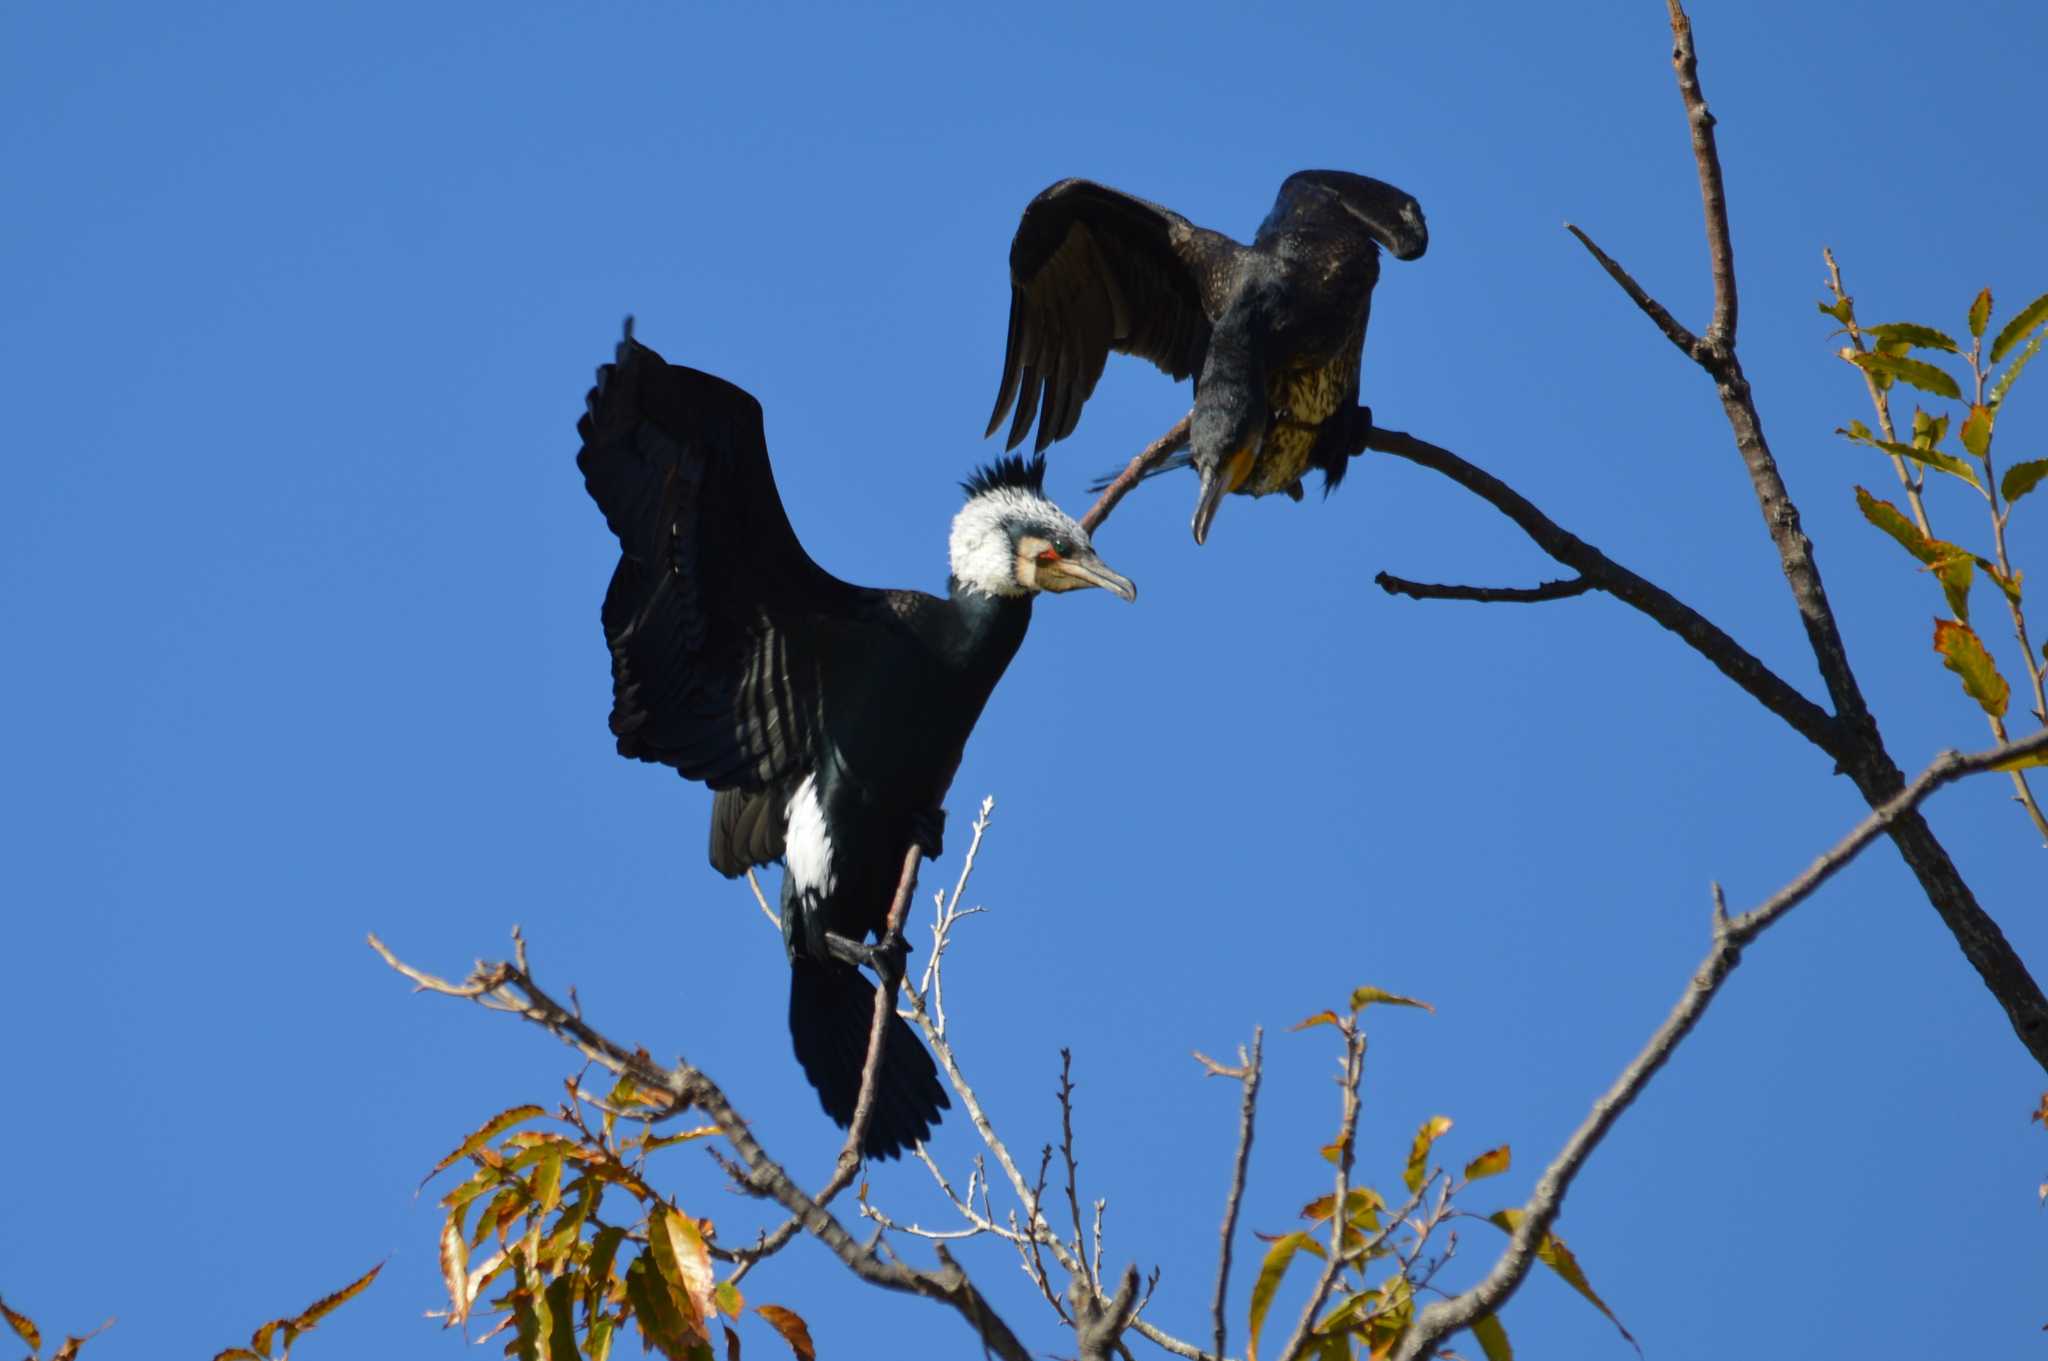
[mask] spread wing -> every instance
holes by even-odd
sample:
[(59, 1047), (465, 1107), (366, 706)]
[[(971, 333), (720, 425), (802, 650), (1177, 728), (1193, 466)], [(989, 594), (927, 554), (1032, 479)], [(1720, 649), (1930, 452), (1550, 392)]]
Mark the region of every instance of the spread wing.
[(1069, 178), (1040, 193), (1023, 212), (1011, 249), (1012, 298), (1003, 375), (987, 434), (996, 432), (1015, 403), (1015, 418), (1005, 447), (1016, 448), (1037, 419), (1037, 451), (1072, 432), (1112, 350), (1142, 356), (1178, 380), (1195, 372), (1209, 337), (1211, 317), (1219, 313), (1243, 248), (1219, 233), (1200, 228), (1166, 208), (1089, 181)]
[(578, 467), (623, 551), (601, 611), (615, 682), (611, 727), (622, 755), (665, 764), (716, 789), (765, 789), (814, 766), (820, 749), (828, 656), (865, 631), (891, 629), (885, 594), (847, 584), (816, 566), (795, 536), (774, 483), (758, 402), (741, 388), (702, 372), (670, 364), (632, 338), (630, 322), (614, 363), (600, 368), (581, 422)]

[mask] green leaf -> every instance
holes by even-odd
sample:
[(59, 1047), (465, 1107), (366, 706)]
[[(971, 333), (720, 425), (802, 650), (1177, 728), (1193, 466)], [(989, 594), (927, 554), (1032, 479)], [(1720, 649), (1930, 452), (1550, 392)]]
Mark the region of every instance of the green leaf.
[(2035, 335), (1994, 384), (1987, 403), (1994, 408), (2000, 407), (2009, 389), (2042, 347), (2044, 339), (2048, 339), (2048, 330)]
[(1423, 1122), (1413, 1139), (1403, 1177), (1404, 1183), (1411, 1193), (1419, 1190), (1427, 1175), (1426, 1165), (1433, 1143), (1450, 1129), (1453, 1123), (1449, 1117), (1435, 1116)]
[(454, 1150), (437, 1162), (420, 1184), (422, 1187), (437, 1174), (465, 1157), (473, 1155), (483, 1149), (499, 1134), (517, 1124), (547, 1114), (541, 1106), (528, 1104), (508, 1109), (494, 1116), (473, 1132)]
[(1967, 320), (1970, 334), (1975, 338), (1981, 338), (1987, 325), (1992, 307), (1992, 295), (1990, 289), (1984, 288), (1969, 308)]
[(2007, 469), (2001, 480), (2000, 491), (2005, 501), (2010, 504), (2034, 489), (2048, 476), (2048, 458), (2017, 463)]
[(1350, 999), (1350, 1009), (1355, 1013), (1368, 1005), (1376, 1003), (1417, 1008), (1433, 1013), (1434, 1009), (1429, 1003), (1408, 997), (1394, 994), (1376, 987), (1363, 986), (1354, 990)]
[(1917, 445), (1888, 441), (1873, 441), (1874, 446), (1887, 453), (1894, 454), (1965, 481), (1981, 490), (1982, 484), (1975, 468), (1961, 458)]
[(1904, 513), (1890, 503), (1875, 497), (1860, 485), (1855, 488), (1858, 507), (1868, 521), (1890, 536), (1923, 564), (1932, 564), (1941, 556), (1932, 543)]
[(1953, 400), (1961, 400), (1961, 389), (1953, 377), (1933, 364), (1908, 358), (1902, 355), (1874, 351), (1854, 355), (1851, 360), (1868, 372), (1899, 380), (1926, 392)]
[(20, 1337), (28, 1344), (32, 1351), (40, 1351), (42, 1343), (39, 1331), (36, 1326), (29, 1318), (12, 1310), (0, 1300), (0, 1313), (16, 1333)]
[(636, 1317), (643, 1340), (651, 1343), (672, 1361), (688, 1361), (698, 1335), (684, 1318), (675, 1295), (663, 1282), (645, 1254), (633, 1260), (626, 1273), (626, 1294)]
[(1853, 303), (1849, 298), (1843, 297), (1832, 303), (1826, 302), (1817, 302), (1816, 305), (1820, 313), (1844, 324), (1848, 322), (1853, 314)]
[(613, 1264), (620, 1245), (626, 1234), (625, 1227), (613, 1225), (602, 1228), (593, 1236), (589, 1256), (585, 1268), (588, 1296), (586, 1303), (587, 1310), (594, 1311), (599, 1307), (610, 1290)]
[(1951, 418), (1946, 414), (1936, 417), (1915, 406), (1913, 420), (1913, 432), (1911, 442), (1915, 447), (1926, 449), (1937, 448), (1946, 434)]
[(799, 1361), (815, 1361), (815, 1350), (804, 1320), (791, 1310), (778, 1305), (764, 1304), (755, 1307), (755, 1311), (789, 1344)]
[(1467, 1182), (1500, 1174), (1509, 1170), (1511, 1160), (1510, 1145), (1503, 1144), (1476, 1157), (1467, 1164), (1464, 1170), (1464, 1177)]
[(1993, 342), (1990, 353), (1991, 362), (1997, 364), (2013, 346), (2048, 319), (2048, 294), (2044, 294), (2026, 306), (2003, 327)]
[(1513, 1351), (1503, 1325), (1496, 1314), (1487, 1314), (1475, 1321), (1470, 1328), (1488, 1361), (1513, 1361)]
[(730, 1282), (719, 1282), (714, 1291), (714, 1296), (718, 1309), (728, 1317), (737, 1319), (744, 1310), (744, 1299), (737, 1286)]
[(1989, 449), (1992, 433), (1992, 412), (1987, 406), (1973, 404), (1963, 424), (1961, 438), (1966, 451), (1976, 457), (1982, 458)]
[(1960, 349), (1954, 340), (1936, 329), (1918, 324), (1901, 322), (1880, 324), (1863, 328), (1864, 332), (1882, 342), (1903, 343), (1907, 346), (1939, 350), (1955, 353)]
[(589, 1361), (608, 1361), (612, 1337), (615, 1325), (613, 1316), (591, 1313), (587, 1324), (585, 1350)]
[(2009, 704), (2010, 688), (1979, 638), (1967, 624), (1938, 619), (1935, 625), (1933, 648), (1942, 655), (1944, 665), (1960, 677), (1966, 691), (1992, 718), (2002, 718)]
[(1261, 1264), (1251, 1292), (1249, 1319), (1248, 1361), (1257, 1361), (1259, 1333), (1281, 1281), (1298, 1252), (1304, 1247), (1319, 1248), (1305, 1232), (1296, 1231), (1281, 1236), (1274, 1241)]
[[(1535, 1247), (1537, 1257), (1597, 1308), (1640, 1353), (1641, 1347), (1613, 1312), (1593, 1289), (1583, 1271), (1562, 1239), (1553, 1234), (1544, 1234)], [(1521, 1209), (1501, 1209), (1487, 1220), (1511, 1235), (1515, 1232), (1523, 1218)]]
[(1964, 460), (1917, 443), (1909, 444), (1875, 438), (1856, 421), (1851, 426), (1838, 428), (1836, 433), (1852, 440), (1957, 477), (1981, 489), (1982, 485), (1974, 468)]
[(548, 1361), (577, 1361), (579, 1354), (576, 1342), (574, 1322), (574, 1293), (575, 1277), (565, 1274), (558, 1277), (547, 1286), (544, 1296), (545, 1310), (545, 1334)]

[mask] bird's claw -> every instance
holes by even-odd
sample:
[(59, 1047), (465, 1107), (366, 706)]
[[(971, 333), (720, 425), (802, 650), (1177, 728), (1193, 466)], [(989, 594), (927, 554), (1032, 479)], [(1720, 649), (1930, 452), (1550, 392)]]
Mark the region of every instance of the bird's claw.
[(833, 957), (845, 963), (872, 969), (885, 984), (892, 986), (903, 977), (905, 964), (913, 946), (898, 933), (885, 936), (883, 940), (873, 944), (851, 939), (828, 931), (824, 937), (827, 948)]

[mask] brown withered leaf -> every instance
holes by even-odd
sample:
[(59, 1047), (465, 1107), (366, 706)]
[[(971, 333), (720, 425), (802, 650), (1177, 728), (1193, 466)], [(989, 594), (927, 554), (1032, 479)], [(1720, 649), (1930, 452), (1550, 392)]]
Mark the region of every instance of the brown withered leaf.
[(527, 1120), (544, 1116), (546, 1111), (538, 1105), (528, 1104), (507, 1109), (494, 1116), (464, 1139), (458, 1147), (435, 1164), (420, 1184), (421, 1188), (436, 1175), (463, 1158), (473, 1155), (482, 1150), (501, 1132)]
[(5, 1305), (4, 1300), (0, 1300), (0, 1313), (16, 1333), (28, 1344), (32, 1351), (41, 1351), (41, 1337), (36, 1325), (28, 1318)]
[(805, 1321), (793, 1311), (779, 1305), (765, 1304), (755, 1306), (755, 1310), (788, 1344), (799, 1361), (815, 1361), (815, 1349)]
[(1947, 620), (1936, 620), (1933, 647), (1942, 656), (1944, 666), (1959, 676), (1967, 693), (1993, 718), (2002, 718), (2009, 706), (2010, 686), (2000, 673), (1981, 640), (1968, 625)]

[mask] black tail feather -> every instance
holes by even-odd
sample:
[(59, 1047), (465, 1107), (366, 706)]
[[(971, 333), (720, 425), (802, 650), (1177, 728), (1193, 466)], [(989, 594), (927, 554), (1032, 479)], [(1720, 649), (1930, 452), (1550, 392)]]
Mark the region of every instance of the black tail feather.
[[(827, 1114), (841, 1127), (850, 1126), (857, 1101), (875, 1001), (875, 988), (857, 968), (838, 962), (819, 962), (800, 956), (793, 957), (789, 1023), (796, 1056)], [(891, 1011), (889, 1035), (877, 1084), (874, 1108), (863, 1151), (868, 1158), (888, 1161), (927, 1139), (950, 1103), (931, 1057), (910, 1027)]]

